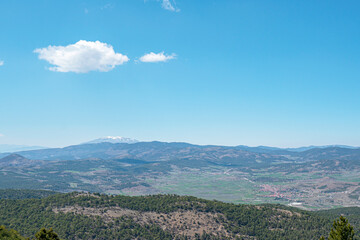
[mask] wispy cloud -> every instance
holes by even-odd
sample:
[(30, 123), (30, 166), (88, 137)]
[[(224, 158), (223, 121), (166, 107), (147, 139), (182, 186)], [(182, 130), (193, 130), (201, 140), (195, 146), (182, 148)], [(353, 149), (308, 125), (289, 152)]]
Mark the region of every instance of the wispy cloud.
[(164, 54), (164, 52), (157, 53), (151, 52), (149, 53), (144, 55), (138, 59), (142, 62), (149, 62), (153, 63), (158, 62), (165, 62), (169, 60), (173, 59), (177, 56), (175, 54), (167, 55)]
[(4, 61), (0, 60), (0, 66), (3, 66), (4, 65)]
[(4, 134), (0, 133), (0, 137), (4, 137)]
[(114, 8), (114, 4), (110, 3), (109, 3), (105, 4), (105, 5), (101, 7), (101, 10), (110, 9)]
[(162, 0), (162, 8), (164, 8), (166, 10), (177, 12), (178, 12), (180, 11), (181, 10), (176, 7), (176, 3), (175, 0)]
[(39, 54), (39, 59), (45, 60), (54, 66), (49, 68), (50, 71), (65, 72), (86, 73), (92, 71), (97, 71), (106, 72), (112, 70), (115, 66), (124, 64), (130, 60), (126, 55), (116, 53), (111, 45), (97, 41), (94, 42), (90, 41), (81, 40), (76, 43), (65, 46), (49, 46), (45, 48), (35, 49), (34, 52)]

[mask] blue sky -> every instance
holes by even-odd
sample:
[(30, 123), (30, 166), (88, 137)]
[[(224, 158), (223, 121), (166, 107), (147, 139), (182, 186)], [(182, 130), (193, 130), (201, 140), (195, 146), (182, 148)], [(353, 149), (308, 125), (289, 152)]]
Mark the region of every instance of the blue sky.
[(63, 146), (77, 143), (108, 135), (129, 137), (141, 140), (182, 141), (200, 144), (245, 145), (265, 145), (287, 147), (310, 145), (343, 144), (360, 146), (360, 26), (359, 1), (305, 1), (181, 0), (172, 1), (140, 0), (118, 0), (58, 1), (50, 0), (22, 1), (0, 1), (0, 135), (0, 143), (52, 146)]

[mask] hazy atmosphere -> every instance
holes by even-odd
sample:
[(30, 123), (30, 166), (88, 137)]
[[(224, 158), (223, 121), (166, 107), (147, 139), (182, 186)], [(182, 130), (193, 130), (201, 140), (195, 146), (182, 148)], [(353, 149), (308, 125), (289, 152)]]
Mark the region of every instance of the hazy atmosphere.
[(0, 240), (301, 240), (360, 240), (360, 1), (308, 0), (56, 0), (0, 0)]

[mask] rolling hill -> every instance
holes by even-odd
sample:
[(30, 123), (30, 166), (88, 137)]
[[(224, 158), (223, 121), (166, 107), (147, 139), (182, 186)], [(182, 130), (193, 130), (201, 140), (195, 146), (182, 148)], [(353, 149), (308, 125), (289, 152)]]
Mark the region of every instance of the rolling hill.
[[(25, 198), (16, 200), (7, 199), (0, 201), (0, 225), (15, 229), (23, 236), (30, 237), (42, 227), (48, 228), (53, 227), (62, 239), (216, 239), (252, 239), (265, 240), (298, 239), (319, 239), (321, 235), (326, 235), (329, 231), (335, 213), (330, 211), (324, 212), (310, 212), (279, 205), (237, 205), (215, 201), (211, 201), (188, 196), (166, 195), (158, 195), (137, 197), (117, 196), (83, 193), (54, 194), (40, 199)], [(336, 215), (346, 212), (358, 235), (359, 223), (358, 207), (352, 214), (346, 209), (337, 209)], [(20, 189), (16, 192), (12, 191), (11, 194), (22, 195)]]

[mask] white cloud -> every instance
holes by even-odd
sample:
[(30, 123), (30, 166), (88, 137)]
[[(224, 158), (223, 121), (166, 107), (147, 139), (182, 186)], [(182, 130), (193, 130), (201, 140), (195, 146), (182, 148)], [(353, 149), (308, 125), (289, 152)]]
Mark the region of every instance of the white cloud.
[(175, 11), (177, 12), (181, 10), (177, 8), (176, 9), (176, 4), (175, 0), (173, 0), (173, 2), (172, 4), (170, 0), (162, 0), (162, 8), (163, 8), (170, 11)]
[(153, 52), (149, 52), (151, 53), (146, 54), (138, 59), (142, 62), (165, 62), (169, 60), (173, 59), (177, 56), (175, 54), (167, 55), (164, 54), (164, 52), (161, 52), (157, 54)]
[(4, 65), (4, 61), (0, 60), (0, 66), (3, 66)]
[(49, 68), (50, 71), (66, 72), (86, 73), (90, 71), (96, 71), (106, 72), (112, 70), (115, 66), (124, 64), (124, 63), (129, 61), (129, 58), (125, 55), (118, 53), (116, 53), (111, 45), (97, 41), (93, 42), (91, 41), (80, 40), (77, 43), (65, 46), (49, 46), (45, 48), (35, 49), (34, 52), (39, 54), (39, 59), (45, 60), (54, 66)]
[(5, 137), (3, 136), (5, 135), (0, 133), (0, 137)]

